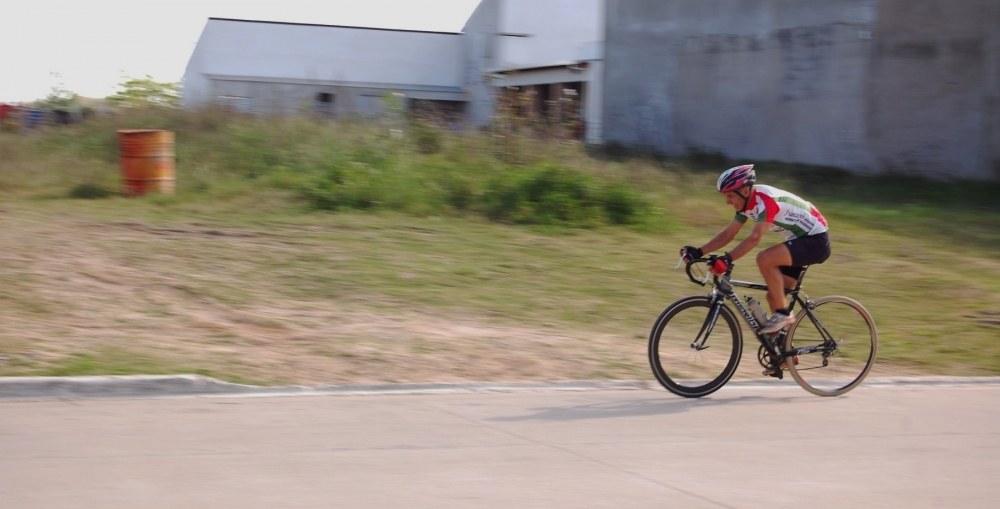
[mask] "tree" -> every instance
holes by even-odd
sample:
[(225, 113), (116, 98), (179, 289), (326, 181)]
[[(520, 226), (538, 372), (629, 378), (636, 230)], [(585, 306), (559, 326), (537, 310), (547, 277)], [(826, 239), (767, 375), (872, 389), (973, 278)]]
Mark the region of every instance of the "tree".
[(40, 106), (44, 108), (55, 109), (65, 109), (74, 106), (77, 100), (77, 94), (71, 91), (66, 90), (61, 87), (53, 87), (48, 95), (40, 102)]
[[(43, 99), (35, 101), (35, 106), (48, 109), (57, 110), (65, 110), (75, 105), (78, 97), (76, 93), (65, 89), (65, 84), (60, 81), (57, 85), (52, 87), (48, 95)], [(56, 79), (60, 79), (62, 75), (54, 72), (49, 74)]]
[(156, 82), (151, 75), (147, 75), (143, 78), (125, 77), (125, 81), (118, 84), (119, 89), (115, 94), (105, 98), (110, 102), (128, 107), (178, 107), (180, 98), (180, 83)]

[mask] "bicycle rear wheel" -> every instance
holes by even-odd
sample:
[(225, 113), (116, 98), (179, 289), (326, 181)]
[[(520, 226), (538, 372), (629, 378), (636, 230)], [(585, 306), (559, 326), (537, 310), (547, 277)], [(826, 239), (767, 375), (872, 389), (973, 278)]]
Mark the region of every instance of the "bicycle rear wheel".
[(835, 396), (846, 393), (860, 384), (871, 370), (877, 353), (877, 333), (873, 319), (861, 304), (849, 298), (838, 296), (828, 296), (813, 301), (810, 309), (800, 311), (794, 324), (790, 327), (786, 341), (786, 351), (805, 348), (812, 351), (800, 352), (794, 360), (788, 359), (788, 370), (799, 385), (811, 393), (822, 396)]
[[(706, 338), (703, 331), (712, 311), (711, 298), (703, 296), (696, 296), (680, 300), (670, 306), (660, 315), (650, 334), (649, 357), (651, 368), (658, 381), (669, 391), (682, 397), (701, 397), (718, 390), (730, 379), (736, 370), (742, 353), (742, 335), (735, 316), (727, 306), (721, 304), (718, 318), (712, 331)], [(702, 349), (691, 346), (697, 340)]]

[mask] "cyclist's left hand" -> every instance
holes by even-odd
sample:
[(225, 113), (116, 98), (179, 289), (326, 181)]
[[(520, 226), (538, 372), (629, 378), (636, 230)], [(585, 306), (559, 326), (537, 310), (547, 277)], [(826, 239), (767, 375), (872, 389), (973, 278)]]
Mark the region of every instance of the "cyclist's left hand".
[(718, 275), (724, 274), (732, 263), (732, 257), (728, 252), (721, 256), (712, 256), (708, 263), (709, 269), (713, 274)]
[(692, 260), (700, 258), (703, 256), (703, 251), (699, 248), (692, 246), (684, 246), (680, 251), (681, 258), (686, 262), (690, 262)]

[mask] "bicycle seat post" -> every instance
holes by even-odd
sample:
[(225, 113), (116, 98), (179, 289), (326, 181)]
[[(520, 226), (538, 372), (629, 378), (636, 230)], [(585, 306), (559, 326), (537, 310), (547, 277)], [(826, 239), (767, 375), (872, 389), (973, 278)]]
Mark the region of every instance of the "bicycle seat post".
[(803, 266), (801, 271), (797, 280), (797, 283), (795, 288), (794, 291), (798, 292), (800, 289), (809, 266), (807, 265)]

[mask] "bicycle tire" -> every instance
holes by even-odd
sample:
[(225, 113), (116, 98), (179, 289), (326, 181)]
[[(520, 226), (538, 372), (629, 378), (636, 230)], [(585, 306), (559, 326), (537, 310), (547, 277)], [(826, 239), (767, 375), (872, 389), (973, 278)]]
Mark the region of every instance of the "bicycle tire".
[[(715, 392), (728, 382), (737, 369), (742, 353), (742, 332), (734, 313), (723, 303), (720, 308), (720, 314), (710, 337), (714, 338), (712, 346), (720, 347), (708, 354), (709, 349), (699, 350), (689, 347), (698, 335), (698, 328), (708, 317), (712, 300), (706, 296), (692, 296), (673, 303), (661, 313), (651, 330), (648, 351), (650, 366), (659, 383), (669, 391), (679, 396), (691, 398), (701, 397)], [(664, 360), (660, 347), (667, 342), (679, 353)], [(707, 366), (699, 366), (698, 359), (704, 360), (710, 354), (713, 362)], [(665, 338), (664, 333), (672, 321), (679, 326), (671, 329), (670, 337)], [(716, 369), (720, 372), (710, 378), (699, 378), (706, 372), (710, 373)], [(727, 358), (725, 348), (729, 349)], [(664, 361), (668, 364), (665, 370)]]
[[(808, 392), (821, 396), (836, 396), (846, 393), (861, 384), (871, 370), (877, 355), (878, 343), (877, 330), (870, 314), (858, 301), (842, 296), (827, 296), (812, 301), (810, 310), (838, 345), (833, 354), (826, 356), (821, 352), (799, 355), (793, 362), (787, 362), (789, 372), (798, 384)], [(786, 339), (786, 352), (798, 347), (824, 344), (819, 326), (810, 318), (806, 309), (798, 313), (795, 322), (789, 329)]]

